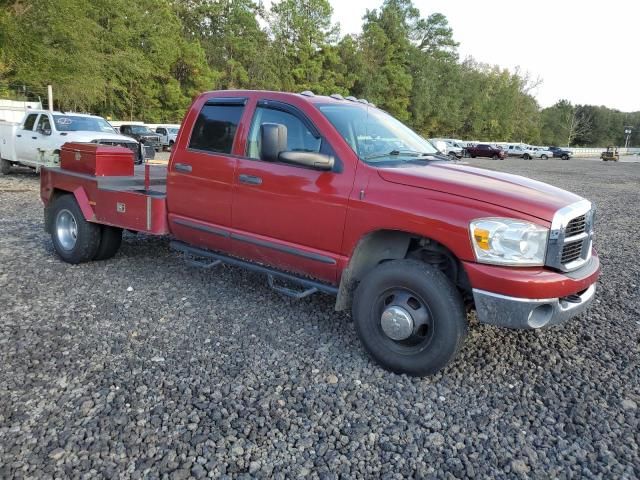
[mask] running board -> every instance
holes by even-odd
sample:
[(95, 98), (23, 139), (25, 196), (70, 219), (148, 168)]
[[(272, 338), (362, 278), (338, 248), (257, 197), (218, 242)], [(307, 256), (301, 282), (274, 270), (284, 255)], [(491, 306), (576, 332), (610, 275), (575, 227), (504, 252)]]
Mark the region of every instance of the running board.
[[(174, 240), (170, 242), (170, 247), (186, 255), (203, 258), (211, 261), (186, 260), (190, 265), (205, 268), (211, 268), (222, 263), (242, 268), (266, 275), (269, 286), (275, 291), (279, 293), (295, 299), (301, 299), (318, 292), (322, 292), (330, 295), (337, 296), (339, 288), (313, 280), (296, 276), (292, 274), (283, 272), (272, 268), (196, 247), (187, 244), (183, 242)], [(303, 290), (299, 291), (275, 284), (276, 279), (293, 283), (300, 286)]]

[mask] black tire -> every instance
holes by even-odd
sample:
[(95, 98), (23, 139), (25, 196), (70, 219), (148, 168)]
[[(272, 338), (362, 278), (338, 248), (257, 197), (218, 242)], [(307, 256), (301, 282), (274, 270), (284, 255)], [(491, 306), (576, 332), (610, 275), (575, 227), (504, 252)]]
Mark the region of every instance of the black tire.
[(564, 154), (563, 154), (561, 158), (563, 160), (567, 160), (569, 159), (568, 155)]
[(112, 258), (118, 251), (122, 242), (122, 229), (120, 228), (109, 226), (102, 226), (101, 229), (100, 244), (97, 252), (94, 258), (97, 261), (106, 260)]
[(498, 160), (499, 158), (500, 157), (496, 154), (494, 154), (491, 158), (494, 160)]
[[(97, 254), (100, 244), (101, 229), (100, 225), (86, 221), (73, 195), (62, 195), (55, 200), (51, 208), (51, 235), (54, 247), (58, 255), (65, 261), (72, 264), (76, 264), (93, 260)], [(68, 228), (64, 225), (75, 225), (75, 236), (73, 226)]]
[[(444, 274), (436, 268), (415, 260), (394, 260), (379, 265), (362, 280), (355, 292), (352, 311), (355, 329), (365, 349), (373, 359), (383, 367), (393, 372), (416, 376), (431, 375), (445, 367), (457, 354), (467, 333), (467, 324), (464, 306), (460, 293)], [(412, 315), (426, 318), (425, 324), (403, 340), (394, 340), (385, 333), (382, 326), (382, 313), (396, 304), (406, 305), (405, 311), (411, 310)]]
[(8, 175), (11, 171), (12, 163), (8, 160), (4, 159), (0, 159), (0, 172), (4, 175)]
[(529, 154), (524, 154), (523, 157), (524, 160), (530, 160), (531, 158)]
[(548, 158), (549, 157), (545, 154), (542, 154), (541, 157), (542, 160), (547, 160)]
[(470, 154), (471, 158), (476, 158), (476, 155), (472, 154), (471, 155)]

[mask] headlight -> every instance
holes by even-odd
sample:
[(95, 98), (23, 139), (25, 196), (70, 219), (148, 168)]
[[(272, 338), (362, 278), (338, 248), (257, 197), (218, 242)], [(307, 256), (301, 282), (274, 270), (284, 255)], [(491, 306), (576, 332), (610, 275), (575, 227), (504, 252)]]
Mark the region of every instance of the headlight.
[(503, 265), (532, 266), (540, 266), (544, 264), (549, 229), (523, 220), (503, 218), (484, 218), (475, 220), (470, 223), (470, 229), (471, 239), (477, 261), (483, 263)]

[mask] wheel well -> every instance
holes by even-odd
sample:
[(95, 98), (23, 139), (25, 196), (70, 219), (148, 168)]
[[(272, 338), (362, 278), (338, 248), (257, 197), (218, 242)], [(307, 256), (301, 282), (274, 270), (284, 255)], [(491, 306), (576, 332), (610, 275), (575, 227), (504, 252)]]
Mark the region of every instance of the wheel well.
[(466, 304), (471, 296), (471, 287), (465, 271), (457, 257), (444, 245), (434, 240), (429, 238), (400, 231), (388, 230), (382, 230), (368, 234), (359, 241), (354, 251), (348, 266), (343, 272), (336, 301), (336, 310), (344, 310), (350, 307), (353, 294), (359, 282), (372, 270), (378, 265), (387, 261), (408, 258), (415, 259), (438, 267), (454, 284), (461, 291)]

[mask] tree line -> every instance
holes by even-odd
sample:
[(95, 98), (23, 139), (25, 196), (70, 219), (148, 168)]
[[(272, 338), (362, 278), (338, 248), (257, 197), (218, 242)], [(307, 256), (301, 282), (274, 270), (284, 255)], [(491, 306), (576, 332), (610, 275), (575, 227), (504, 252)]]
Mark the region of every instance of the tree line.
[(531, 93), (537, 83), (525, 74), (459, 58), (453, 32), (445, 16), (436, 12), (424, 18), (410, 0), (384, 0), (380, 7), (366, 11), (360, 34), (340, 36), (339, 25), (332, 22), (332, 9), (328, 0), (275, 0), (269, 9), (251, 0), (57, 0), (0, 0), (0, 97), (44, 98), (47, 83), (54, 86), (56, 107), (67, 110), (88, 111), (117, 119), (141, 119), (148, 122), (179, 121), (194, 96), (204, 90), (243, 88), (294, 91), (310, 90), (318, 94), (338, 93), (368, 99), (428, 137), (436, 136), (495, 141), (521, 141), (533, 144), (584, 145), (622, 144), (624, 126), (640, 127), (640, 112), (628, 114), (602, 107), (575, 106), (564, 100), (542, 111)]

